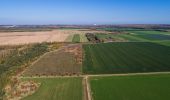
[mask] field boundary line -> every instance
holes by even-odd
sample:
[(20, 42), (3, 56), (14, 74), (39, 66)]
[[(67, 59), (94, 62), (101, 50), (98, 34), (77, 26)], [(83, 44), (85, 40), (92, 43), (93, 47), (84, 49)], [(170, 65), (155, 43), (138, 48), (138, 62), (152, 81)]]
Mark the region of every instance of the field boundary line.
[(105, 77), (110, 76), (129, 76), (142, 75), (151, 75), (164, 74), (170, 74), (170, 72), (149, 72), (145, 73), (133, 73), (119, 74), (100, 74), (92, 75), (88, 75), (86, 76), (93, 77), (104, 77), (107, 76)]
[(47, 76), (19, 76), (19, 78), (67, 78), (71, 77), (69, 78), (74, 77), (100, 77), (115, 76), (129, 76), (144, 75), (153, 75), (166, 74), (170, 74), (170, 72), (150, 72), (146, 73), (134, 73), (120, 74), (103, 74), (89, 75), (91, 74), (87, 75), (82, 75), (76, 76), (78, 75), (66, 76), (49, 76), (51, 75)]
[(91, 92), (90, 85), (88, 80), (88, 76), (86, 76), (84, 77), (85, 83), (87, 94), (87, 100), (92, 100)]

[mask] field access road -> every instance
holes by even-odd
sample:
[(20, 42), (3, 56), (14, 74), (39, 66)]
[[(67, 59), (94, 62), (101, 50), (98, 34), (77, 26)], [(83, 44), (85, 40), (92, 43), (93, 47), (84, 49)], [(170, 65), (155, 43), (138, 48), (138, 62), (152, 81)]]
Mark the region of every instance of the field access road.
[(87, 75), (79, 75), (65, 76), (49, 76), (51, 75), (47, 76), (19, 76), (19, 78), (57, 78), (64, 77), (62, 78), (67, 77), (65, 78), (70, 77), (85, 77), (83, 78), (87, 77), (85, 78), (90, 77), (100, 77), (115, 76), (128, 76), (143, 75), (150, 75), (165, 74), (170, 74), (170, 72), (149, 72), (147, 73), (134, 73), (120, 74), (103, 74), (89, 75), (91, 74)]

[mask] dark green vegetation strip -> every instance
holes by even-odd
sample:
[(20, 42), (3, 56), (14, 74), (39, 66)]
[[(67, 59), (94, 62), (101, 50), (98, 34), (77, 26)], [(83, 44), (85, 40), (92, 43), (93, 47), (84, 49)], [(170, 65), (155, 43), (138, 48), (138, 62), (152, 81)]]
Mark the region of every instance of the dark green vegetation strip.
[(95, 77), (90, 79), (91, 88), (92, 92), (92, 97), (93, 95), (94, 100), (169, 100), (170, 96), (169, 94), (170, 92), (170, 85), (169, 87), (170, 81), (170, 76), (169, 74), (167, 75), (150, 75), (126, 76), (121, 76), (103, 77)]
[(83, 72), (87, 74), (99, 74), (128, 73), (147, 72), (155, 72), (166, 71), (170, 71), (170, 47), (152, 43), (138, 42), (129, 42), (131, 43), (123, 42), (119, 43), (115, 43), (95, 44), (91, 44), (83, 45), (85, 58), (83, 62)]
[(72, 42), (78, 43), (79, 41), (80, 43), (80, 35), (79, 34), (75, 34), (72, 40)]
[[(3, 61), (1, 61), (0, 66), (0, 100), (3, 95), (4, 95), (4, 91), (3, 90), (5, 85), (10, 82), (10, 76), (14, 75), (21, 71), (22, 71), (22, 70), (25, 66), (22, 65), (24, 65), (28, 65), (29, 63), (30, 62), (37, 57), (38, 57), (44, 53), (47, 52), (47, 48), (48, 48), (46, 43), (42, 43), (44, 44), (36, 44), (32, 46), (29, 45), (21, 49), (21, 48), (16, 49), (12, 54)], [(20, 66), (23, 66), (23, 67), (22, 67)]]
[(33, 80), (41, 83), (41, 85), (37, 91), (32, 95), (25, 98), (22, 100), (82, 100), (82, 93), (83, 95), (82, 90), (83, 92), (82, 83), (82, 78), (46, 78), (48, 79), (42, 78), (43, 79), (39, 78), (40, 79), (31, 79), (29, 80)]

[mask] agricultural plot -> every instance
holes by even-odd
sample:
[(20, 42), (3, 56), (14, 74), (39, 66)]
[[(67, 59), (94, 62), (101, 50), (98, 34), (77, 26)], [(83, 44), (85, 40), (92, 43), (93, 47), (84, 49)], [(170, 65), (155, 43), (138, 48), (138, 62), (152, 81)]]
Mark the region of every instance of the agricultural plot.
[(170, 40), (170, 36), (168, 32), (154, 31), (135, 31), (131, 32), (134, 36), (148, 40), (152, 41), (159, 40)]
[(150, 40), (170, 40), (170, 35), (156, 34), (145, 34), (143, 35), (136, 35), (139, 37)]
[(143, 30), (145, 31), (128, 31), (136, 34), (161, 34), (166, 35), (170, 34), (169, 32), (157, 31), (147, 31)]
[(104, 74), (123, 73), (128, 73), (147, 72), (155, 72), (166, 71), (170, 71), (170, 47), (165, 46), (157, 44), (146, 42), (121, 42), (117, 43), (113, 43), (95, 44), (91, 44), (83, 45), (84, 52), (83, 71), (84, 73), (89, 74)]
[(127, 40), (131, 42), (149, 42), (151, 41), (137, 36), (133, 34), (119, 34), (118, 36)]
[(72, 33), (70, 31), (62, 30), (53, 30), (55, 31), (50, 31), (34, 32), (17, 32), (1, 33), (0, 36), (0, 45), (18, 45), (25, 44), (36, 43), (51, 42), (65, 42), (66, 38)]
[(65, 42), (72, 42), (72, 41), (74, 34), (70, 34), (66, 39)]
[[(9, 51), (5, 52), (5, 54), (7, 54), (8, 55), (4, 57), (0, 59), (0, 98), (3, 97), (4, 93), (4, 89), (6, 86), (7, 85), (13, 85), (12, 81), (11, 83), (12, 75), (19, 75), (25, 68), (27, 66), (33, 61), (41, 55), (48, 51), (47, 48), (48, 48), (47, 44), (43, 43), (44, 44), (27, 45), (26, 45), (22, 47), (18, 46), (20, 47), (11, 46), (13, 47), (8, 46), (4, 47), (3, 45), (3, 48), (10, 48), (15, 50), (9, 53)], [(4, 55), (4, 53), (2, 54)]]
[(76, 75), (74, 74), (78, 75), (81, 74), (82, 66), (82, 53), (81, 46), (79, 45), (75, 45), (68, 47), (57, 51), (51, 52), (43, 56), (31, 66), (25, 71), (24, 75), (28, 76), (43, 75), (43, 76), (50, 75)]
[(78, 77), (80, 78), (44, 78), (30, 79), (32, 78), (28, 79), (23, 79), (26, 80), (32, 80), (36, 82), (41, 83), (41, 84), (39, 88), (34, 94), (27, 97), (22, 100), (82, 100), (83, 96), (83, 89), (82, 82), (82, 78)]
[(94, 77), (90, 78), (91, 90), (93, 100), (169, 100), (170, 96), (169, 94), (170, 92), (170, 86), (169, 88), (170, 80), (170, 74), (163, 74), (161, 75), (145, 75), (127, 76), (118, 76), (100, 77)]
[(155, 41), (155, 43), (162, 44), (160, 45), (170, 46), (170, 40), (165, 40), (163, 41)]
[(86, 38), (85, 34), (80, 34), (80, 42), (88, 42), (87, 37)]
[(80, 42), (80, 35), (79, 34), (75, 34), (73, 37), (72, 42), (76, 43)]
[(118, 34), (96, 34), (97, 37), (100, 41), (105, 42), (122, 42), (129, 41), (125, 39), (121, 37), (120, 38)]

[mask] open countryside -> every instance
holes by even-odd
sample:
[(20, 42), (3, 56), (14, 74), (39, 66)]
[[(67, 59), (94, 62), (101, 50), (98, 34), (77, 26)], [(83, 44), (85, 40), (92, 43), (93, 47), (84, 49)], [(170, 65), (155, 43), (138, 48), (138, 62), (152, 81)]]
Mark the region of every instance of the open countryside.
[(166, 0), (82, 0), (1, 0), (0, 3), (0, 82), (0, 100), (170, 100), (170, 28), (170, 16), (169, 18), (170, 1)]

